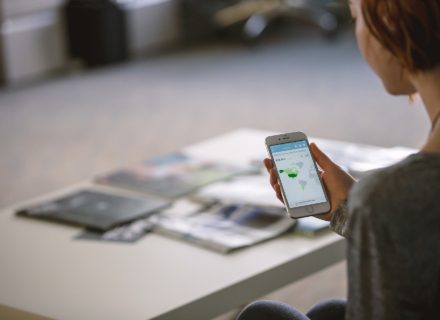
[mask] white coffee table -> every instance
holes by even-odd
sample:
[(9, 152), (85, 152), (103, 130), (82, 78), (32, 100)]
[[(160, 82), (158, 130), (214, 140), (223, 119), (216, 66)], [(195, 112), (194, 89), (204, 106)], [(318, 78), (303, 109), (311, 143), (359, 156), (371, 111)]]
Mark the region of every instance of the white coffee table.
[[(345, 253), (345, 241), (338, 235), (328, 232), (314, 238), (299, 237), (291, 234), (245, 249), (226, 255), (220, 254), (151, 233), (133, 245), (87, 241), (77, 241), (72, 238), (81, 231), (75, 227), (15, 217), (14, 210), (23, 204), (2, 210), (0, 214), (0, 319), (4, 318), (10, 308), (48, 318), (65, 319), (209, 319), (322, 269), (344, 259)], [(264, 138), (269, 132), (243, 129), (185, 148), (184, 152), (194, 156), (209, 158), (237, 163), (245, 163), (251, 160), (260, 160), (265, 157)], [(56, 193), (60, 194), (91, 184), (86, 183)]]

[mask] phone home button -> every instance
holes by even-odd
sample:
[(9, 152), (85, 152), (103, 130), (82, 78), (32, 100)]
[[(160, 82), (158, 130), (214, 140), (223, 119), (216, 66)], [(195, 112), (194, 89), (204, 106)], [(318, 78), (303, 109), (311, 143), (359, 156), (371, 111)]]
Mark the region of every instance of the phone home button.
[(307, 207), (306, 208), (306, 212), (311, 214), (314, 213), (314, 207), (313, 206), (309, 206)]

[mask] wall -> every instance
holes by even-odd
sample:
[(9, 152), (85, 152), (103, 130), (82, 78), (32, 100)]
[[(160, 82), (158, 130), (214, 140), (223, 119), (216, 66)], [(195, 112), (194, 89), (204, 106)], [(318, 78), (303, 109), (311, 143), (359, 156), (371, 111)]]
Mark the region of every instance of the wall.
[(66, 64), (67, 60), (66, 51), (66, 45), (62, 15), (60, 11), (62, 0), (0, 0), (0, 24), (1, 31), (0, 35), (1, 65), (0, 69), (2, 76), (3, 83), (8, 84), (14, 84), (40, 77), (49, 73), (55, 72), (62, 69)]
[[(0, 72), (3, 84), (16, 84), (42, 77), (64, 69), (68, 63), (67, 50), (67, 42), (61, 6), (66, 1), (62, 0), (0, 0), (0, 21), (1, 25), (0, 48)], [(118, 0), (127, 13), (127, 31), (129, 51), (131, 57), (143, 56), (147, 53), (167, 47), (177, 42), (180, 38), (178, 20), (178, 1), (172, 0)]]

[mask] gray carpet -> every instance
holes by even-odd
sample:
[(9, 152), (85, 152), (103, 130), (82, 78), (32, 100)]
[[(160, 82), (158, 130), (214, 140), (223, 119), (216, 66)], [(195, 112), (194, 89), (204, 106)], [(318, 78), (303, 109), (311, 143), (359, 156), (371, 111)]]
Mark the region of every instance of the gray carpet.
[[(293, 31), (288, 34), (274, 36), (253, 48), (231, 43), (219, 43), (184, 49), (132, 63), (86, 73), (77, 73), (20, 88), (5, 89), (0, 94), (0, 207), (72, 184), (117, 167), (176, 150), (188, 144), (240, 127), (251, 127), (281, 131), (302, 130), (310, 135), (387, 146), (401, 145), (413, 147), (420, 146), (428, 131), (427, 119), (419, 104), (410, 107), (407, 98), (392, 98), (384, 92), (380, 83), (362, 60), (350, 32), (335, 41), (329, 41), (312, 32)], [(322, 297), (345, 295), (344, 264), (274, 294), (305, 309)]]

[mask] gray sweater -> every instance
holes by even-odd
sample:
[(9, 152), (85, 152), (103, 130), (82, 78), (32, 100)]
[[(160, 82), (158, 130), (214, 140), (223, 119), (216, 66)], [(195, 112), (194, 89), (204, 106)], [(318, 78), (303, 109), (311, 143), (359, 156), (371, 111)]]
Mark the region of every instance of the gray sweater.
[(430, 154), (415, 154), (395, 165), (377, 171), (360, 180), (351, 191), (347, 202), (340, 206), (332, 218), (331, 229), (347, 238), (348, 246), (348, 298), (346, 320), (358, 319), (393, 320), (440, 319), (440, 155)]

